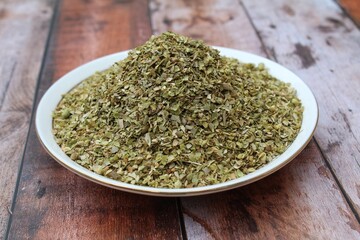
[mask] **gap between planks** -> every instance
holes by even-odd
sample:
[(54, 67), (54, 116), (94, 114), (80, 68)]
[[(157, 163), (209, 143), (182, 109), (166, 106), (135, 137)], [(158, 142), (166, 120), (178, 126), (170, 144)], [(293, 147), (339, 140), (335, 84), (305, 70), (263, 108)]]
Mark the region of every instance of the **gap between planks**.
[[(360, 200), (358, 196), (360, 186), (355, 180), (360, 178), (359, 169), (356, 165), (356, 156), (359, 156), (358, 121), (359, 102), (358, 95), (359, 83), (356, 79), (359, 73), (359, 69), (349, 67), (358, 61), (360, 42), (355, 40), (360, 38), (360, 33), (358, 29), (333, 0), (324, 0), (320, 2), (306, 1), (301, 4), (297, 2), (286, 2), (279, 0), (275, 1), (268, 5), (264, 2), (254, 2), (243, 0), (243, 4), (247, 9), (251, 9), (250, 17), (258, 31), (261, 31), (261, 36), (266, 46), (267, 51), (272, 50), (277, 57), (278, 62), (286, 65), (297, 73), (312, 89), (318, 99), (320, 114), (318, 127), (315, 133), (315, 137), (320, 148), (336, 177), (346, 193), (345, 195), (359, 216)], [(272, 23), (276, 29), (270, 29)], [(265, 13), (268, 18), (263, 18)], [(278, 42), (283, 43), (278, 46)]]
[[(323, 159), (330, 171), (333, 177), (340, 189), (343, 196), (353, 213), (358, 222), (360, 223), (360, 217), (358, 212), (357, 212), (353, 202), (352, 203), (351, 199), (345, 190), (339, 179), (335, 173), (333, 168), (329, 161), (329, 160), (317, 141), (315, 136), (313, 137), (317, 147), (320, 152)], [(249, 14), (248, 10), (241, 0), (238, 0), (240, 5), (242, 6), (246, 14), (246, 15), (254, 29), (257, 35), (266, 54), (267, 58), (275, 60), (277, 62), (279, 62), (276, 56), (276, 54), (270, 54), (259, 32), (251, 18)], [(346, 13), (346, 12), (339, 3), (339, 2), (335, 0), (335, 1), (344, 12)], [(356, 26), (356, 23), (352, 17), (348, 15), (348, 18), (353, 21)]]
[[(233, 37), (237, 36), (237, 29), (244, 32), (248, 31), (248, 26), (243, 22), (231, 26), (233, 29), (233, 33), (229, 34), (225, 33), (221, 34), (216, 30), (219, 19), (225, 15), (221, 8), (216, 12), (217, 16), (211, 19), (213, 25), (206, 24), (205, 20), (211, 18), (211, 13), (205, 11), (208, 9), (205, 5), (200, 6), (185, 6), (190, 5), (189, 1), (180, 1), (171, 4), (160, 0), (151, 1), (152, 6), (151, 8), (153, 13), (152, 18), (155, 33), (159, 33), (170, 29), (183, 34), (196, 38), (202, 38), (209, 44), (224, 44), (237, 48), (241, 48), (255, 52), (259, 51), (261, 56), (265, 51), (269, 58), (270, 57), (279, 61), (276, 55), (275, 51), (270, 51), (268, 44), (264, 40), (261, 34), (249, 13), (242, 2), (240, 2), (246, 12), (247, 17), (251, 23), (252, 27), (256, 30), (258, 41), (262, 41), (260, 45), (255, 48), (257, 40), (251, 41), (251, 37), (248, 37), (251, 31), (244, 36), (239, 35), (238, 39), (250, 39), (250, 41), (243, 41), (244, 43), (235, 42), (231, 41)], [(314, 152), (316, 155), (323, 163), (328, 164), (325, 159), (323, 159), (320, 151), (321, 149), (316, 145), (314, 145)], [(186, 26), (188, 22), (196, 21), (196, 15), (199, 18), (204, 19), (204, 22), (198, 22), (201, 27), (192, 24), (189, 30)], [(339, 194), (344, 202), (343, 203), (349, 207), (347, 200), (344, 195), (340, 190)], [(221, 4), (216, 1), (211, 1), (207, 6), (218, 6)], [(220, 27), (228, 28), (231, 23), (227, 22)], [(199, 14), (193, 13), (194, 8), (198, 10)], [(333, 179), (335, 184), (339, 182), (338, 179)], [(235, 19), (242, 18), (237, 16), (231, 16)], [(223, 1), (222, 4), (226, 5), (228, 1)], [(238, 9), (234, 6), (227, 9)], [(319, 173), (324, 174), (322, 167)], [(253, 45), (247, 45), (248, 42), (252, 42)], [(196, 2), (201, 5), (201, 1)], [(237, 10), (238, 14), (242, 10)], [(351, 207), (348, 211), (352, 212)], [(221, 36), (221, 39), (220, 39), (216, 36)], [(195, 20), (191, 20), (192, 16)], [(329, 198), (327, 201), (331, 201)], [(339, 206), (341, 200), (339, 200)], [(206, 29), (206, 31), (201, 30)]]
[(2, 188), (2, 193), (0, 199), (0, 238), (6, 235), (7, 229), (9, 225), (9, 221), (12, 216), (12, 210), (15, 194), (15, 189), (20, 172), (18, 171), (21, 165), (23, 154), (28, 132), (35, 91), (36, 80), (41, 67), (41, 58), (44, 53), (44, 47), (49, 31), (49, 20), (52, 18), (54, 2), (53, 0), (41, 1), (18, 1), (4, 1), (0, 2), (0, 35), (2, 35), (0, 48), (2, 53), (0, 68), (1, 73), (0, 86), (1, 98), (0, 109), (1, 142), (0, 146), (1, 152), (0, 170), (1, 174), (0, 184)]
[[(51, 40), (52, 37), (54, 36), (55, 28), (54, 28), (57, 17), (58, 17), (59, 1), (56, 1), (53, 7), (53, 12), (51, 18), (48, 32), (45, 43), (45, 49), (41, 61), (39, 73), (37, 77), (34, 94), (31, 113), (27, 133), (26, 140), (24, 145), (26, 146), (28, 144), (30, 133), (30, 128), (35, 118), (36, 102), (40, 80), (44, 72), (46, 59), (49, 53), (48, 53)], [(13, 212), (15, 207), (18, 191), (21, 176), (24, 160), (26, 148), (25, 146), (22, 152), (17, 174), (14, 191), (12, 198), (11, 203), (9, 210), (10, 216), (6, 228), (5, 235), (5, 239), (9, 239), (8, 238), (13, 216)]]
[[(168, 239), (172, 236), (181, 239), (181, 235), (175, 199), (141, 196), (111, 189), (93, 183), (77, 176), (50, 159), (38, 141), (28, 141), (26, 149), (21, 178), (19, 184), (12, 222), (8, 237), (13, 240), (20, 237), (47, 238), (50, 233), (53, 238), (103, 238), (108, 239), (117, 237), (145, 239), (151, 237), (155, 239)], [(147, 1), (126, 1), (78, 2), (64, 1), (61, 7), (54, 45), (45, 65), (45, 72), (40, 79), (36, 102), (56, 78), (85, 61), (103, 54), (133, 47), (148, 38), (151, 34), (145, 19), (147, 6)], [(93, 32), (93, 24), (104, 23), (98, 32)], [(68, 40), (80, 39), (87, 39), (82, 45)], [(31, 137), (36, 138), (33, 123), (30, 130)], [(96, 44), (110, 38), (106, 45)], [(97, 203), (105, 201), (109, 203), (104, 206)], [(84, 51), (90, 47), (94, 47), (89, 51)], [(84, 28), (88, 31), (78, 31)]]
[(342, 185), (334, 172), (334, 171), (324, 153), (320, 147), (318, 142), (317, 142), (315, 137), (314, 136), (314, 141), (322, 156), (326, 165), (339, 188), (343, 196), (353, 213), (358, 222), (360, 223), (360, 217), (355, 208), (354, 207), (353, 203), (352, 203), (350, 198), (347, 194), (343, 186)]
[(334, 0), (348, 17), (348, 18), (352, 20), (356, 26), (360, 29), (360, 1), (356, 0)]

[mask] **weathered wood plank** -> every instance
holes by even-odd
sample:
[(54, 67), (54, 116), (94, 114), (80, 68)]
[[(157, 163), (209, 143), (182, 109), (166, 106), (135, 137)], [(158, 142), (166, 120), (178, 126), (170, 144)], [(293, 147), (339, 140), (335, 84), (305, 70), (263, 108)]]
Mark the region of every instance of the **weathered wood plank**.
[(339, 4), (346, 10), (355, 22), (359, 25), (360, 25), (360, 1), (348, 0), (338, 0)]
[(51, 0), (47, 1), (24, 1), (17, 0), (13, 1), (1, 1), (0, 6), (0, 76), (0, 169), (0, 238), (4, 236), (10, 215), (11, 209), (11, 204), (18, 174), (19, 165), (23, 152), (29, 125), (30, 113), (32, 107), (36, 82), (38, 76), (48, 34), (50, 20), (53, 14), (53, 10), (55, 1)]
[[(302, 239), (306, 238), (325, 239), (343, 238), (354, 239), (360, 236), (358, 223), (325, 163), (317, 146), (312, 142), (294, 162), (277, 173), (257, 183), (231, 191), (208, 196), (182, 199), (182, 204), (186, 231), (189, 239), (232, 239), (240, 237), (246, 239)], [(260, 54), (265, 55), (261, 42), (256, 33), (241, 4), (233, 1), (212, 1), (210, 5), (207, 1), (197, 1), (195, 6), (188, 1), (171, 2), (163, 0), (152, 0), (151, 7), (153, 12), (152, 21), (153, 27), (159, 32), (171, 30), (190, 36), (204, 39), (208, 44), (222, 45)], [(218, 16), (226, 15), (229, 10), (234, 13), (233, 18), (238, 20), (226, 32), (222, 31), (221, 24), (210, 24), (217, 22)], [(209, 24), (199, 25), (191, 23), (196, 16), (203, 16)], [(298, 36), (295, 31), (285, 36), (289, 38)], [(272, 57), (274, 53), (271, 48), (266, 50)], [(265, 13), (258, 18), (267, 19)], [(269, 23), (269, 31), (275, 27)], [(282, 17), (277, 11), (272, 14)], [(223, 6), (217, 9), (213, 6)], [(336, 219), (329, 217), (336, 215)], [(235, 41), (239, 38), (243, 41)], [(232, 35), (236, 33), (236, 38)]]
[(182, 205), (187, 232), (190, 239), (274, 239), (356, 239), (360, 237), (360, 226), (342, 196), (336, 184), (324, 162), (318, 159), (320, 154), (315, 143), (311, 142), (307, 148), (289, 165), (272, 175), (256, 183), (224, 193), (215, 194), (210, 196), (182, 199)]
[(44, 51), (45, 42), (48, 35), (50, 20), (53, 14), (54, 0), (40, 1), (29, 1), (31, 0), (21, 1), (2, 1), (0, 4), (0, 50), (1, 54), (0, 63), (0, 73), (2, 77), (0, 79), (0, 107), (1, 111), (25, 111), (29, 113), (31, 110), (37, 77)]
[[(83, 179), (63, 168), (48, 156), (37, 140), (34, 125), (31, 125), (29, 141), (26, 147), (24, 162), (12, 223), (9, 233), (9, 239), (159, 239), (181, 239), (181, 232), (176, 199), (148, 197), (136, 195), (114, 190), (98, 185)], [(51, 45), (51, 50), (45, 64), (46, 68), (40, 82), (37, 102), (51, 83), (68, 71), (79, 65), (99, 56), (130, 48), (145, 41), (151, 34), (150, 24), (148, 20), (147, 1), (75, 1), (66, 0), (62, 2), (55, 35)]]
[(353, 22), (346, 17), (336, 3), (330, 0), (310, 1), (289, 1), (285, 2), (281, 0), (274, 1), (270, 4), (266, 1), (253, 1), (243, 0), (244, 4), (267, 49), (277, 61), (288, 67), (298, 74), (311, 88), (317, 97), (320, 109), (319, 125), (315, 134), (315, 138), (332, 169), (357, 213), (360, 217), (360, 129), (360, 83), (359, 79), (360, 71), (360, 42), (360, 32)]
[(214, 0), (206, 1), (192, 1), (188, 0), (176, 1), (150, 0), (150, 9), (152, 13), (151, 19), (155, 35), (167, 31), (173, 31), (179, 33), (186, 33), (186, 35), (195, 39), (199, 39), (203, 40), (208, 44), (235, 48), (241, 50), (245, 49), (256, 54), (262, 54), (261, 47), (261, 42), (252, 40), (257, 36), (255, 32), (238, 2), (229, 0), (221, 1)]
[(63, 7), (61, 10), (61, 23), (57, 32), (59, 44), (56, 45), (56, 56), (53, 62), (56, 66), (53, 77), (54, 81), (69, 71), (78, 66), (96, 58), (109, 54), (129, 49), (144, 43), (152, 34), (149, 21), (147, 18), (148, 14), (148, 9), (144, 0), (134, 1), (112, 1), (91, 1), (88, 3), (74, 4), (67, 0), (64, 0)]
[(0, 153), (1, 151), (0, 160), (0, 187), (1, 191), (0, 198), (0, 236), (4, 236), (11, 210), (11, 204), (17, 177), (18, 175), (19, 164), (23, 151), (26, 137), (29, 125), (29, 117), (27, 113), (17, 112), (10, 112), (4, 113), (0, 112)]

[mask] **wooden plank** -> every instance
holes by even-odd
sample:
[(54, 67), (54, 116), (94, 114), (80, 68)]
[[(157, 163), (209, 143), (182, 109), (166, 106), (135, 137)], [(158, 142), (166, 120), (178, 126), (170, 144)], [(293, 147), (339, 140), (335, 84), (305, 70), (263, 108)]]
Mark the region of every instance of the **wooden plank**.
[(12, 112), (4, 113), (0, 112), (0, 153), (1, 151), (0, 160), (0, 187), (1, 191), (0, 198), (0, 236), (4, 235), (8, 222), (11, 211), (11, 204), (17, 178), (20, 159), (22, 154), (29, 125), (29, 117), (27, 113), (17, 112)]
[[(359, 237), (359, 224), (332, 176), (317, 146), (312, 141), (305, 151), (289, 165), (275, 174), (248, 186), (231, 191), (202, 197), (182, 198), (182, 203), (186, 232), (189, 239), (249, 239), (337, 239), (354, 239)], [(214, 1), (210, 4), (206, 1), (197, 1), (197, 6), (191, 5), (191, 1), (179, 1), (170, 3), (164, 0), (153, 0), (151, 4), (153, 13), (152, 20), (153, 27), (159, 32), (165, 31), (169, 29), (190, 36), (198, 31), (198, 38), (204, 38), (207, 43), (241, 49), (265, 55), (260, 41), (241, 4), (230, 1)], [(227, 31), (223, 32), (220, 24), (209, 24), (205, 26), (191, 25), (192, 19), (198, 15), (203, 16), (209, 22), (217, 22), (218, 16), (225, 15), (229, 11), (234, 13), (233, 19), (238, 19)], [(297, 36), (295, 31), (285, 37)], [(267, 13), (258, 17), (266, 20)], [(272, 49), (265, 49), (272, 56)], [(269, 23), (269, 31), (275, 27)], [(241, 38), (244, 42), (236, 41)], [(275, 11), (274, 15), (280, 15)], [(330, 216), (336, 216), (335, 220)], [(268, 5), (263, 1), (263, 5)], [(219, 5), (223, 6), (217, 9)], [(237, 36), (233, 37), (236, 32)]]
[[(32, 124), (28, 143), (26, 147), (22, 173), (19, 186), (11, 227), (9, 231), (9, 239), (177, 239), (181, 238), (181, 232), (176, 199), (168, 198), (145, 197), (114, 190), (90, 182), (79, 177), (62, 167), (49, 157), (37, 140), (34, 126)], [(45, 65), (45, 72), (40, 81), (37, 102), (52, 82), (67, 71), (96, 57), (117, 51), (131, 48), (147, 39), (151, 33), (150, 23), (148, 22), (147, 1), (75, 1), (66, 0), (62, 2), (56, 30)]]
[(359, 25), (360, 25), (360, 1), (348, 0), (338, 0), (339, 4), (346, 10), (355, 22)]
[(141, 0), (130, 2), (122, 0), (118, 1), (94, 1), (84, 4), (71, 3), (67, 0), (64, 0), (60, 22), (65, 24), (59, 24), (58, 35), (58, 40), (59, 44), (56, 44), (56, 56), (53, 63), (56, 67), (54, 73), (53, 80), (57, 79), (74, 68), (89, 61), (102, 56), (129, 49), (144, 43), (152, 34), (149, 21), (147, 18), (148, 14), (148, 9), (146, 5), (146, 0)]
[(0, 51), (1, 55), (0, 62), (0, 151), (0, 187), (1, 191), (0, 198), (0, 238), (4, 236), (10, 215), (11, 211), (11, 204), (18, 174), (19, 165), (24, 149), (24, 145), (29, 126), (30, 114), (33, 102), (35, 86), (38, 75), (48, 33), (50, 20), (53, 14), (54, 0), (44, 1), (17, 0), (13, 1), (0, 1)]
[(0, 73), (2, 77), (0, 79), (0, 107), (1, 111), (25, 111), (30, 113), (32, 107), (32, 103), (36, 81), (44, 51), (45, 42), (48, 35), (49, 27), (49, 23), (53, 13), (54, 0), (40, 1), (32, 1), (28, 0), (24, 1), (16, 0), (18, 1), (2, 1), (0, 4), (0, 33), (1, 39), (0, 50), (1, 54), (0, 63)]
[(360, 31), (350, 19), (346, 17), (335, 2), (328, 0), (313, 1), (309, 0), (299, 2), (295, 1), (284, 2), (283, 0), (272, 1), (270, 5), (267, 1), (253, 1), (243, 0), (244, 4), (248, 10), (249, 14), (267, 49), (277, 60), (297, 73), (311, 88), (317, 97), (320, 109), (319, 125), (315, 134), (315, 138), (351, 203), (356, 212), (360, 216), (360, 116), (360, 83), (359, 79), (360, 71), (360, 42)]
[(208, 44), (229, 47), (242, 50), (245, 49), (253, 53), (261, 55), (262, 53), (260, 41), (252, 41), (256, 36), (256, 34), (237, 1), (226, 0), (224, 1), (213, 0), (205, 1), (185, 1), (187, 0), (177, 1), (151, 0), (150, 2), (151, 20), (155, 35), (169, 30), (179, 33), (186, 33), (186, 35), (195, 39), (199, 39), (203, 40)]
[(187, 232), (190, 239), (234, 239), (238, 238), (245, 239), (358, 239), (360, 235), (360, 226), (341, 195), (340, 191), (325, 164), (319, 158), (320, 152), (312, 141), (307, 148), (289, 165), (272, 175), (260, 181), (245, 187), (222, 193), (207, 196), (182, 199), (182, 205)]

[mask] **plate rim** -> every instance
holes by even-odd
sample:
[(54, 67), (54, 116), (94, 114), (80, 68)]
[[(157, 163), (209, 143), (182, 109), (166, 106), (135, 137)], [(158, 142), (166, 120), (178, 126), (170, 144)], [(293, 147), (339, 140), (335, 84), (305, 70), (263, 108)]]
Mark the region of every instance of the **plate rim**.
[[(51, 92), (55, 90), (71, 77), (81, 70), (87, 66), (91, 66), (103, 61), (106, 62), (107, 59), (116, 59), (110, 65), (102, 69), (93, 70), (85, 73), (89, 76), (93, 74), (97, 71), (101, 71), (111, 66), (114, 62), (122, 60), (130, 50), (123, 51), (103, 56), (81, 65), (75, 68), (61, 77), (47, 89), (38, 104), (35, 115), (35, 124), (36, 134), (41, 144), (48, 154), (61, 165), (72, 172), (86, 179), (101, 185), (115, 189), (144, 195), (174, 197), (182, 197), (209, 194), (228, 190), (244, 186), (255, 182), (272, 174), (282, 168), (289, 163), (306, 147), (313, 137), (319, 118), (319, 109), (317, 101), (312, 91), (304, 81), (289, 69), (267, 58), (247, 52), (229, 48), (213, 46), (214, 48), (219, 50), (221, 55), (233, 57), (239, 56), (247, 57), (250, 59), (257, 59), (259, 64), (261, 62), (268, 68), (271, 75), (275, 75), (271, 71), (274, 67), (278, 68), (291, 75), (305, 88), (315, 111), (313, 112), (315, 119), (312, 120), (311, 130), (298, 148), (288, 157), (273, 167), (271, 167), (266, 171), (260, 171), (288, 151), (291, 145), (298, 139), (296, 138), (286, 151), (262, 167), (251, 173), (239, 178), (221, 183), (199, 187), (187, 188), (157, 188), (126, 183), (97, 174), (71, 160), (66, 154), (62, 152), (67, 159), (62, 159), (53, 152), (49, 144), (43, 135), (43, 128), (41, 125), (43, 110)], [(67, 92), (85, 79), (86, 78), (77, 79), (73, 82), (67, 82), (67, 85), (73, 85)], [(51, 123), (52, 121), (52, 112), (50, 112)], [(52, 126), (50, 132), (53, 138), (52, 130)], [(301, 130), (304, 127), (302, 122)], [(281, 82), (285, 79), (279, 79)], [(270, 65), (274, 66), (269, 68)]]

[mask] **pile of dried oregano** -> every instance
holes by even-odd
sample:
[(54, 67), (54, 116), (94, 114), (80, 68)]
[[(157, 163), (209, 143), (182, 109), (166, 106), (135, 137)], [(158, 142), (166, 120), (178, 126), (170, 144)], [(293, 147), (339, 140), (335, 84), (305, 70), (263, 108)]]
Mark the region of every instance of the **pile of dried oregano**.
[(59, 145), (68, 156), (79, 164), (97, 173), (126, 183), (165, 188), (184, 188), (215, 184), (240, 177), (257, 169), (284, 152), (298, 134), (302, 119), (302, 105), (295, 92), (290, 86), (270, 76), (262, 64), (255, 66), (251, 64), (240, 63), (236, 60), (221, 56), (218, 51), (198, 41), (174, 33), (169, 32), (153, 37), (143, 45), (131, 51), (126, 59), (116, 63), (104, 72), (96, 73), (65, 95), (53, 114), (53, 132)]

